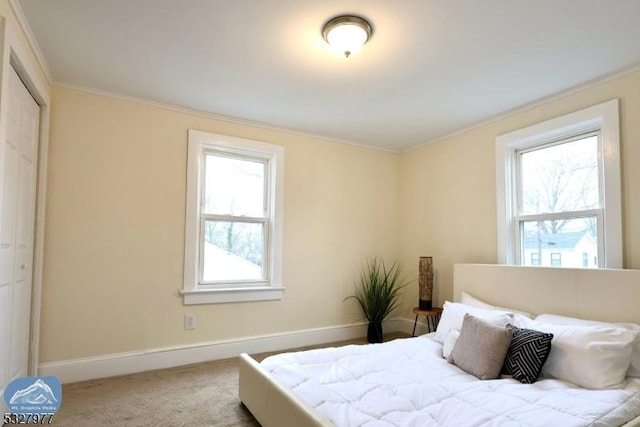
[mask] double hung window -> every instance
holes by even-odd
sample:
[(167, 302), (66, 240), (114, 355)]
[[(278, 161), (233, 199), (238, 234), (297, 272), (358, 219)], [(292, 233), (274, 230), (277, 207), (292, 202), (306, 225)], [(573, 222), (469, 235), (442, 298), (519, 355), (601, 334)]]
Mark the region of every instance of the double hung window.
[(281, 260), (283, 148), (261, 142), (191, 130), (189, 134), (186, 223), (185, 244), (185, 272), (183, 293), (187, 304), (278, 299), (282, 293), (280, 266)]
[(618, 117), (618, 104), (615, 100), (501, 136), (496, 141), (498, 204), (498, 251), (500, 262), (513, 264), (572, 267), (622, 267)]

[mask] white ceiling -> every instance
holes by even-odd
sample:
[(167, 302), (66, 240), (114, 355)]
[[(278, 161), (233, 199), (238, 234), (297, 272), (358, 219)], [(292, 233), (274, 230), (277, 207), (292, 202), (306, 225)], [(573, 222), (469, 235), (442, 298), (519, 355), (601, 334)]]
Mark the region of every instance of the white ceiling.
[[(640, 0), (353, 0), (18, 0), (46, 61), (53, 82), (109, 92), (272, 125), (359, 144), (394, 150), (403, 150), (471, 126), (552, 95), (640, 65)], [(347, 59), (330, 52), (321, 35), (322, 26), (330, 17), (345, 13), (359, 14), (372, 22), (374, 35), (361, 52)]]

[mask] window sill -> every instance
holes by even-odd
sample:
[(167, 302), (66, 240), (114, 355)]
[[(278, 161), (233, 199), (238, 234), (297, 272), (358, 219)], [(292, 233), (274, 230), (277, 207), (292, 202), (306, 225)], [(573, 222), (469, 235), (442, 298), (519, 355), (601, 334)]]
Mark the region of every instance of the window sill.
[(189, 290), (182, 290), (181, 293), (184, 296), (184, 305), (225, 303), (240, 302), (261, 301), (278, 300), (282, 299), (284, 287), (262, 286), (260, 287), (228, 288)]

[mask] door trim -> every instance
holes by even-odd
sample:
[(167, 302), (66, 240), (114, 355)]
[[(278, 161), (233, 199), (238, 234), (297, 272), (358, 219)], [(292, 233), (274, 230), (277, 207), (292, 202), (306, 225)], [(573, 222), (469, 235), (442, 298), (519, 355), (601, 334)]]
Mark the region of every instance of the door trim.
[[(50, 106), (49, 82), (44, 74), (32, 49), (20, 36), (20, 29), (11, 24), (4, 16), (0, 17), (0, 142), (6, 139), (8, 107), (8, 95), (10, 67), (14, 68), (40, 108), (40, 120), (36, 196), (36, 206), (34, 230), (34, 249), (30, 333), (29, 366), (29, 375), (37, 375), (39, 362), (40, 320), (44, 257), (45, 217)], [(0, 189), (3, 185), (5, 145), (0, 143)]]

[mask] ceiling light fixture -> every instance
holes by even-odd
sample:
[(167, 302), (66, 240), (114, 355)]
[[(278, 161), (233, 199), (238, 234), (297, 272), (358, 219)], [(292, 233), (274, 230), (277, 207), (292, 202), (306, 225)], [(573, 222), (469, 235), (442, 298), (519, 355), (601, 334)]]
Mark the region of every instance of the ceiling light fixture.
[(332, 48), (341, 54), (344, 54), (347, 58), (361, 49), (366, 42), (370, 39), (372, 32), (372, 28), (369, 22), (362, 17), (351, 15), (341, 15), (333, 18), (326, 23), (322, 30), (323, 37)]

